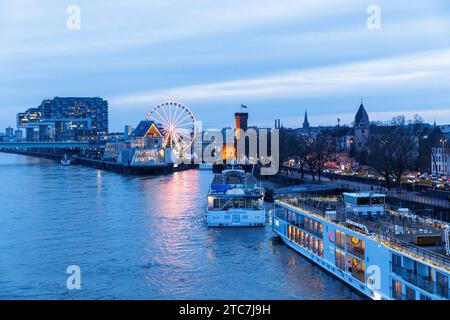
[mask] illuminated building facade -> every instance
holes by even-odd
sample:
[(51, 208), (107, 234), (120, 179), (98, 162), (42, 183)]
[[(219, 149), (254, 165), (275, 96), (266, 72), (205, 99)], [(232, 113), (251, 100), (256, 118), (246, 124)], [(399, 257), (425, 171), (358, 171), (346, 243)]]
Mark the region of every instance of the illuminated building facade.
[[(39, 107), (29, 109), (25, 112), (17, 114), (17, 128), (27, 128), (27, 140), (31, 140), (32, 133), (31, 130), (38, 131), (38, 139), (41, 141), (74, 141), (77, 137), (86, 136), (82, 134), (88, 131), (94, 132), (99, 136), (108, 133), (108, 102), (102, 98), (96, 97), (54, 97), (56, 98), (43, 100)], [(76, 133), (80, 130), (83, 132), (79, 134)]]

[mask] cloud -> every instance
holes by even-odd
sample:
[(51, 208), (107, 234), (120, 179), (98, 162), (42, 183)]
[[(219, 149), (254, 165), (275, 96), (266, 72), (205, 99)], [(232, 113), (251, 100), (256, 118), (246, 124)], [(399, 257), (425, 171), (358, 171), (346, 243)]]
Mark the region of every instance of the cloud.
[(18, 2), (13, 1), (7, 2), (0, 36), (9, 43), (0, 54), (23, 54), (52, 55), (66, 53), (94, 52), (100, 50), (119, 50), (132, 46), (147, 45), (178, 40), (190, 37), (240, 31), (260, 26), (287, 22), (293, 20), (307, 20), (341, 14), (355, 10), (356, 0), (343, 0), (337, 5), (334, 0), (282, 0), (278, 1), (264, 0), (250, 0), (235, 2), (226, 1), (192, 0), (148, 1), (140, 0), (105, 2), (80, 2), (81, 14), (81, 30), (77, 32), (67, 31), (65, 22), (68, 16), (66, 12), (67, 2), (56, 3), (42, 0), (39, 2), (32, 1)]
[(410, 87), (424, 87), (434, 85), (449, 85), (450, 67), (450, 49), (442, 50), (390, 58), (372, 60), (326, 67), (300, 70), (290, 72), (273, 74), (257, 78), (245, 79), (208, 84), (176, 87), (151, 92), (117, 96), (110, 99), (112, 105), (123, 106), (129, 106), (153, 103), (163, 99), (191, 100), (202, 100), (215, 101), (219, 99), (236, 98), (258, 98), (295, 96), (308, 97), (314, 96), (319, 97), (334, 95), (352, 92), (371, 92), (382, 89), (391, 90), (408, 85)]

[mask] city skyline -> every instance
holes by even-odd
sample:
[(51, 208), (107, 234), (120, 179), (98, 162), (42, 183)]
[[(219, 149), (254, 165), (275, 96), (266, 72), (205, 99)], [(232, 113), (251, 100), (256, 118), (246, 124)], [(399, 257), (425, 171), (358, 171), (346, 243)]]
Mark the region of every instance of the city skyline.
[(365, 24), (370, 15), (366, 11), (372, 2), (347, 0), (338, 5), (332, 1), (324, 0), (310, 3), (303, 1), (264, 2), (259, 8), (255, 1), (237, 4), (196, 1), (187, 4), (179, 1), (147, 3), (143, 1), (123, 2), (108, 5), (80, 1), (81, 19), (80, 30), (66, 29), (68, 1), (55, 4), (49, 1), (17, 3), (11, 1), (4, 3), (2, 32), (0, 36), (5, 46), (0, 54), (2, 82), (0, 104), (1, 124), (4, 128), (15, 125), (16, 112), (38, 105), (43, 99), (58, 96), (99, 96), (109, 101), (110, 109), (111, 131), (123, 130), (123, 124), (137, 124), (154, 105), (166, 100), (177, 100), (189, 106), (205, 127), (232, 126), (232, 113), (238, 110), (241, 103), (249, 106), (251, 125), (272, 126), (274, 118), (280, 118), (286, 126), (301, 127), (305, 108), (312, 125), (335, 125), (339, 117), (342, 124), (350, 124), (362, 98), (371, 119), (384, 121), (403, 113), (408, 119), (417, 113), (427, 122), (450, 123), (450, 98), (447, 92), (450, 70), (450, 11), (445, 2), (437, 0), (412, 6), (405, 1), (375, 3), (381, 8), (381, 30), (369, 30)]

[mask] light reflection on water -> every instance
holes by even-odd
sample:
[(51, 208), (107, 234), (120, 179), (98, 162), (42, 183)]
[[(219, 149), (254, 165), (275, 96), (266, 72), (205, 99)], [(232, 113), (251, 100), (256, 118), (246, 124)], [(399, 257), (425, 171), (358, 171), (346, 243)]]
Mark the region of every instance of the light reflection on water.
[[(0, 153), (0, 174), (2, 181), (0, 192), (0, 298), (53, 299), (186, 299), (359, 299), (357, 295), (339, 281), (331, 277), (290, 249), (268, 228), (246, 229), (208, 229), (205, 224), (206, 193), (212, 177), (210, 172), (192, 170), (159, 177), (130, 177), (77, 166), (63, 167), (51, 161)], [(66, 289), (66, 267), (73, 264), (79, 265), (82, 273), (82, 290), (70, 291)]]

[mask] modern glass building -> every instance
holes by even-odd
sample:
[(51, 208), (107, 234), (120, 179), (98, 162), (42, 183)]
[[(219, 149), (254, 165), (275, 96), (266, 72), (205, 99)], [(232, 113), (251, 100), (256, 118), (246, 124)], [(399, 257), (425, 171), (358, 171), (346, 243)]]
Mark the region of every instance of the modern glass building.
[[(56, 98), (43, 100), (39, 107), (35, 108), (31, 108), (24, 112), (17, 114), (17, 127), (37, 130), (39, 133), (39, 140), (44, 141), (74, 141), (77, 137), (77, 131), (81, 130), (86, 131), (86, 130), (95, 131), (99, 136), (108, 133), (108, 102), (102, 98), (96, 97), (54, 97)], [(27, 130), (27, 139), (30, 140), (31, 130)]]

